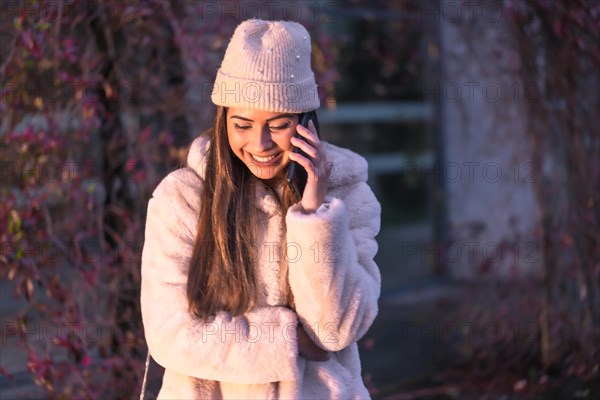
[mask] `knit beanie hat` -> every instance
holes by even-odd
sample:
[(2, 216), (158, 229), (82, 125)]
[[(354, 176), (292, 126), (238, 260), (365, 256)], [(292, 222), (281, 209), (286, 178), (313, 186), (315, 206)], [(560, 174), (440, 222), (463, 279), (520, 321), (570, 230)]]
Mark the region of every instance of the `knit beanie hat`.
[(311, 66), (311, 42), (309, 34), (301, 24), (288, 21), (269, 21), (253, 19), (243, 22), (237, 27), (226, 50), (221, 66), (217, 73), (211, 97), (214, 104), (227, 107), (236, 107), (278, 112), (300, 113), (317, 109), (320, 105), (315, 79)]

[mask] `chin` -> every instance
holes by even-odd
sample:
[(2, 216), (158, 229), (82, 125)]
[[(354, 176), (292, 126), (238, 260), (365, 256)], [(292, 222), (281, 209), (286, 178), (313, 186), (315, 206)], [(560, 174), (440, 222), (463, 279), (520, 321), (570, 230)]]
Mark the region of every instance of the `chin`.
[(284, 168), (258, 168), (255, 166), (250, 165), (248, 167), (254, 175), (258, 178), (262, 180), (269, 180), (277, 177), (281, 175), (282, 175), (283, 169)]

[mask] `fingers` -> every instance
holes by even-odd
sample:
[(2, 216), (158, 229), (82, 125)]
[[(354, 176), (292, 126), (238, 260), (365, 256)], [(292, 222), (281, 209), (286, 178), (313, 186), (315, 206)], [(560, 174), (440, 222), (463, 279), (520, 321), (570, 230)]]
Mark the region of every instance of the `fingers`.
[(317, 347), (315, 344), (311, 346), (305, 346), (307, 347), (299, 350), (299, 355), (304, 358), (308, 360), (315, 361), (326, 361), (330, 359), (331, 353), (322, 349)]
[(308, 177), (311, 180), (318, 180), (318, 176), (316, 167), (313, 161), (309, 159), (298, 153), (291, 152), (289, 155), (290, 159), (297, 162), (299, 164), (307, 171)]
[(312, 120), (309, 123), (309, 128), (304, 127), (300, 124), (296, 125), (296, 129), (299, 134), (305, 138), (308, 142), (310, 144), (317, 148), (320, 146), (320, 140), (317, 135), (315, 126)]
[(296, 137), (292, 137), (291, 140), (292, 145), (301, 149), (302, 150), (312, 158), (315, 159), (319, 158), (318, 157), (318, 153), (316, 149), (312, 146), (306, 142), (306, 141)]
[(302, 165), (310, 176), (318, 182), (318, 168), (320, 161), (320, 154), (321, 142), (316, 133), (316, 129), (312, 120), (309, 123), (309, 129), (298, 124), (296, 127), (298, 134), (302, 136), (305, 140), (296, 137), (292, 137), (291, 140), (292, 145), (299, 148), (311, 158), (309, 158), (297, 153), (290, 154), (290, 158)]
[(326, 361), (330, 359), (331, 353), (327, 351), (322, 349), (316, 345), (308, 335), (301, 325), (297, 325), (297, 333), (298, 351), (300, 356), (308, 360), (315, 361)]

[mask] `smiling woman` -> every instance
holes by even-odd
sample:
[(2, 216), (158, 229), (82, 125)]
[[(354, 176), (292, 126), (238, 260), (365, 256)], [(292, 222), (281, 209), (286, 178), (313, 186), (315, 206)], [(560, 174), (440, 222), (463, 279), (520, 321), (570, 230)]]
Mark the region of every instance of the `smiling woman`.
[[(294, 22), (252, 20), (243, 22), (234, 32), (215, 82), (212, 100), (217, 107), (214, 126), (192, 142), (186, 166), (169, 174), (157, 187), (148, 206), (145, 242), (142, 257), (142, 313), (146, 338), (152, 356), (166, 369), (158, 398), (242, 398), (246, 399), (309, 398), (358, 399), (370, 397), (362, 381), (357, 341), (364, 335), (376, 317), (381, 275), (373, 259), (378, 248), (375, 239), (380, 227), (380, 206), (367, 183), (367, 162), (357, 154), (321, 141), (314, 123), (299, 125), (299, 116), (317, 109), (320, 105), (310, 61), (310, 39), (304, 27)], [(298, 200), (285, 178), (291, 163), (306, 171), (306, 184)], [(245, 97), (247, 87), (258, 88), (259, 97)], [(300, 96), (287, 96), (292, 81)], [(235, 92), (216, 89), (234, 85)]]
[(248, 109), (228, 108), (227, 113), (227, 129), (229, 144), (235, 155), (244, 162), (251, 172), (260, 179), (271, 179), (281, 174), (289, 161), (292, 151), (294, 136), (297, 132), (298, 115)]

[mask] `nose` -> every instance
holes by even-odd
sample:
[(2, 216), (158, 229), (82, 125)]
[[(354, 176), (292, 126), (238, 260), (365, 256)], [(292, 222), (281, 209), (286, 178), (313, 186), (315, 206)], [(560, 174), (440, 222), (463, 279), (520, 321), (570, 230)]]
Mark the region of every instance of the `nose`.
[(258, 132), (257, 132), (253, 139), (253, 148), (256, 154), (260, 154), (265, 151), (271, 149), (272, 145), (271, 133), (268, 126), (263, 128)]

